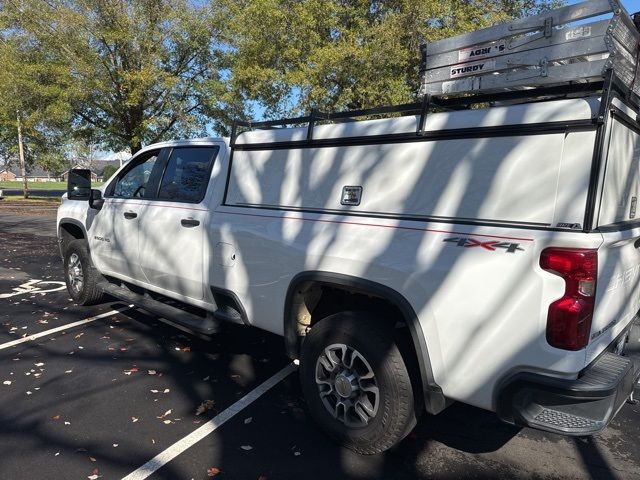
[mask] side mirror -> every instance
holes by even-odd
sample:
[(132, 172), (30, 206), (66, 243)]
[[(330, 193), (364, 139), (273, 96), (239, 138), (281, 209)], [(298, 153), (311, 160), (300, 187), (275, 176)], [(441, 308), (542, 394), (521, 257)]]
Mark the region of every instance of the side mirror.
[(90, 198), (91, 184), (91, 171), (88, 169), (73, 169), (68, 172), (67, 191), (69, 199), (80, 200), (87, 200)]
[(90, 189), (89, 204), (90, 208), (97, 210), (101, 210), (104, 204), (104, 200), (102, 196), (102, 191), (95, 189)]

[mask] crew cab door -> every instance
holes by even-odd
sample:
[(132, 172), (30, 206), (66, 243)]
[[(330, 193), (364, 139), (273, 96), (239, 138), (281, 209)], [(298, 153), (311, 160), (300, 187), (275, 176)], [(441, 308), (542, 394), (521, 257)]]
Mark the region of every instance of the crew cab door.
[(147, 198), (155, 191), (153, 185), (157, 185), (161, 172), (159, 158), (162, 150), (151, 150), (134, 157), (107, 187), (104, 193), (105, 202), (102, 208), (97, 214), (92, 224), (89, 239), (93, 262), (101, 272), (119, 277), (125, 277), (137, 280), (144, 280), (138, 259), (138, 238), (140, 217)]
[(194, 299), (202, 299), (204, 295), (204, 276), (206, 261), (203, 248), (209, 211), (204, 199), (210, 180), (212, 168), (219, 150), (219, 146), (182, 146), (172, 148), (168, 153), (163, 175), (155, 198), (146, 204), (140, 218), (139, 255), (141, 268), (149, 284), (163, 290)]

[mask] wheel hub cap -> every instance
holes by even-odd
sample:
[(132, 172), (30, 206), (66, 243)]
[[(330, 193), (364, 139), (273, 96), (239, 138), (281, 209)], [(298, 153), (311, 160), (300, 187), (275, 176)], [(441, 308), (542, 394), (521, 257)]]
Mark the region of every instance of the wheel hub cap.
[(318, 358), (316, 364), (316, 382), (323, 405), (334, 418), (349, 427), (356, 428), (366, 427), (376, 415), (378, 410), (380, 397), (374, 372), (367, 360), (355, 348), (342, 344), (333, 344), (328, 346)]
[(353, 374), (347, 373), (342, 373), (337, 375), (334, 382), (336, 391), (341, 397), (345, 398), (349, 398), (358, 388), (357, 382), (357, 378)]
[(83, 287), (84, 279), (82, 264), (79, 257), (75, 252), (69, 258), (67, 266), (67, 273), (70, 285), (74, 292), (79, 293), (81, 292)]

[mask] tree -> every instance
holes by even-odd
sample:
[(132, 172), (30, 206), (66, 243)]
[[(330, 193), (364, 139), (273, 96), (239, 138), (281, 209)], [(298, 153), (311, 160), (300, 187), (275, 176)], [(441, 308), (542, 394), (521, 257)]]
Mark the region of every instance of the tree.
[(102, 176), (105, 181), (109, 178), (117, 171), (118, 167), (117, 167), (113, 165), (108, 165), (104, 167), (102, 174)]
[(87, 169), (94, 170), (94, 164), (98, 155), (98, 148), (84, 138), (80, 138), (71, 142), (68, 147), (69, 148), (68, 155), (70, 162), (70, 167), (86, 168)]
[(82, 136), (115, 151), (129, 148), (133, 154), (144, 145), (169, 137), (202, 134), (205, 130), (204, 106), (210, 114), (223, 115), (225, 107), (219, 100), (208, 98), (210, 91), (222, 91), (216, 48), (220, 34), (211, 18), (210, 7), (188, 0), (5, 0), (0, 0), (0, 9), (7, 20), (8, 28), (3, 29), (6, 38), (17, 32), (28, 37), (31, 45), (37, 46), (47, 57), (64, 66), (71, 78), (68, 89), (76, 136)]
[[(62, 161), (60, 153), (63, 144), (68, 135), (71, 118), (68, 99), (68, 86), (69, 76), (63, 66), (50, 57), (34, 42), (20, 30), (13, 30), (10, 35), (0, 35), (0, 63), (2, 70), (0, 77), (0, 155), (7, 160), (8, 165), (18, 165), (19, 149), (19, 137), (22, 141), (26, 167), (36, 164), (46, 167), (60, 166)], [(9, 27), (5, 14), (0, 12), (0, 32), (7, 32)], [(25, 180), (24, 196), (28, 196), (27, 184)]]
[(247, 101), (255, 101), (265, 106), (267, 117), (299, 113), (314, 107), (330, 111), (362, 108), (417, 100), (420, 79), (419, 68), (421, 43), (477, 29), (512, 18), (532, 14), (557, 4), (556, 0), (479, 0), (473, 1), (433, 0), (215, 0), (216, 14), (229, 25), (230, 81), (234, 89)]

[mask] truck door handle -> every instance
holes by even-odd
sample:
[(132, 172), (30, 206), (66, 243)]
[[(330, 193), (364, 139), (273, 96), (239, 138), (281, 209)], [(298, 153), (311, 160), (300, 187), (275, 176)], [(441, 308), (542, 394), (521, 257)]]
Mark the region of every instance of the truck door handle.
[(125, 212), (124, 215), (125, 218), (128, 219), (133, 219), (137, 217), (137, 213), (133, 212)]
[(192, 219), (182, 219), (181, 221), (181, 225), (188, 228), (195, 227), (199, 225), (200, 223), (200, 221)]

